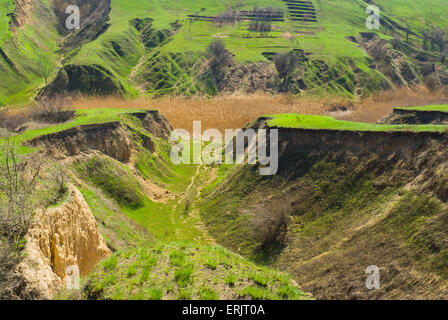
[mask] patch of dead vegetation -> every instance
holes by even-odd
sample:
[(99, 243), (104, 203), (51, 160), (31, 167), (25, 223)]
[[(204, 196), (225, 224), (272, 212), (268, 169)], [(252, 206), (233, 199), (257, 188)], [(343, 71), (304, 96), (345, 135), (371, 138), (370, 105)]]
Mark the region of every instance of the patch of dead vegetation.
[(202, 130), (213, 128), (220, 130), (242, 128), (248, 123), (263, 115), (283, 113), (296, 113), (316, 115), (332, 115), (340, 119), (365, 122), (376, 123), (393, 111), (394, 107), (448, 103), (448, 92), (441, 90), (434, 93), (423, 87), (413, 91), (405, 89), (383, 92), (355, 103), (347, 99), (339, 97), (314, 97), (308, 96), (298, 97), (291, 95), (286, 95), (259, 93), (246, 95), (236, 94), (225, 94), (210, 98), (198, 96), (188, 98), (182, 97), (165, 97), (154, 99), (141, 98), (134, 100), (126, 100), (122, 98), (112, 96), (106, 97), (78, 97), (73, 102), (73, 108), (78, 109), (105, 108), (128, 108), (157, 109), (167, 118), (175, 129), (180, 128), (192, 130), (193, 121), (202, 121)]

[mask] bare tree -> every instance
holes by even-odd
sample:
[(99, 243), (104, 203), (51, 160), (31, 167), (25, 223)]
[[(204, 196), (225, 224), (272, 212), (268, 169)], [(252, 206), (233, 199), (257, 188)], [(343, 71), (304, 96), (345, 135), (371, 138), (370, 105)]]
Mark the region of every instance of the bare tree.
[(67, 187), (66, 182), (67, 178), (65, 170), (64, 170), (62, 165), (59, 161), (55, 166), (54, 170), (52, 172), (52, 179), (55, 184), (56, 184), (58, 196), (63, 196), (67, 190)]
[(423, 44), (423, 48), (425, 52), (428, 50), (428, 43), (430, 40), (430, 36), (429, 32), (425, 30), (425, 31), (422, 32)]
[(33, 117), (35, 120), (42, 121), (50, 123), (58, 123), (68, 121), (74, 114), (74, 112), (68, 110), (71, 104), (71, 100), (63, 95), (62, 94), (49, 97), (43, 97), (36, 101), (36, 106), (33, 111)]
[(49, 79), (52, 71), (51, 65), (49, 60), (42, 56), (38, 58), (37, 65), (39, 74), (43, 77), (45, 82), (45, 86), (48, 86)]
[(42, 162), (38, 161), (27, 162), (18, 152), (18, 147), (13, 138), (10, 137), (1, 142), (0, 155), (0, 299), (17, 299), (30, 296), (23, 296), (31, 293), (26, 291), (25, 285), (22, 278), (15, 271), (15, 267), (23, 258), (21, 251), (23, 250), (24, 238), (31, 222), (33, 210), (34, 195), (34, 189), (42, 166)]
[(439, 27), (434, 27), (430, 30), (429, 34), (429, 38), (431, 43), (431, 49), (433, 52), (436, 48), (436, 46), (438, 47), (438, 51), (441, 53), (444, 51), (447, 46), (448, 40), (448, 36), (446, 31)]

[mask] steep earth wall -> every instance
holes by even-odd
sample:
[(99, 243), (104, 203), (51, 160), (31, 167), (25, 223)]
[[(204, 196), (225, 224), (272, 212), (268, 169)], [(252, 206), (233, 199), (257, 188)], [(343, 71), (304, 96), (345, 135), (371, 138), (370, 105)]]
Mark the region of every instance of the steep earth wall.
[(26, 257), (17, 269), (22, 273), (29, 285), (37, 290), (43, 299), (51, 299), (56, 290), (61, 289), (66, 282), (68, 276), (67, 272), (71, 272), (70, 267), (76, 266), (81, 276), (87, 275), (96, 265), (100, 261), (111, 254), (103, 238), (98, 232), (95, 219), (79, 190), (74, 187), (70, 187), (69, 194), (70, 199), (59, 207), (50, 209), (37, 211), (33, 223), (26, 237), (27, 242), (25, 247)]
[[(79, 126), (66, 130), (38, 137), (26, 143), (29, 145), (36, 147), (44, 148), (46, 153), (54, 158), (61, 159), (86, 153), (93, 151), (99, 151), (121, 162), (129, 162), (131, 157), (134, 145), (132, 141), (128, 127), (119, 121), (104, 123)], [(151, 110), (130, 114), (139, 119), (143, 128), (149, 133), (158, 138), (168, 139), (172, 128), (168, 121), (158, 111)], [(155, 145), (150, 136), (141, 134), (139, 138), (143, 140), (143, 145), (153, 153), (155, 150)], [(139, 134), (137, 131), (131, 134)]]
[(67, 130), (39, 137), (29, 142), (29, 145), (45, 148), (45, 151), (52, 156), (60, 159), (65, 157), (78, 155), (84, 152), (89, 152), (92, 150), (100, 151), (120, 161), (125, 162), (129, 161), (131, 155), (132, 143), (125, 131), (121, 126), (119, 122), (110, 122), (110, 123), (87, 125), (77, 127)]
[(392, 114), (385, 118), (382, 122), (390, 124), (448, 124), (448, 112), (432, 111), (407, 110), (405, 109), (395, 108)]
[[(328, 130), (279, 129), (279, 172), (273, 177), (261, 177), (257, 167), (248, 165), (232, 168), (205, 201), (200, 213), (211, 233), (218, 242), (246, 256), (269, 263), (291, 273), (304, 289), (312, 293), (314, 297), (328, 299), (440, 299), (447, 296), (448, 278), (446, 258), (448, 234), (446, 219), (448, 204), (448, 134), (419, 132), (363, 132)], [(381, 274), (381, 287), (377, 290), (368, 290), (366, 286), (366, 268), (372, 265), (379, 266)], [(289, 218), (277, 221), (273, 218), (265, 223), (273, 226), (268, 237), (263, 237), (262, 230), (254, 230), (267, 209), (273, 217), (278, 217), (277, 212), (284, 212)], [(263, 118), (255, 127), (265, 127)]]

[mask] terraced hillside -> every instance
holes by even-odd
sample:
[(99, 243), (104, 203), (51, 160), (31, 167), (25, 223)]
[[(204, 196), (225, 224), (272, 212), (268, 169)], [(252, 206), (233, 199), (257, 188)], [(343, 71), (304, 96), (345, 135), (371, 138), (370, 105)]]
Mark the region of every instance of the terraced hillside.
[[(283, 1), (279, 0), (247, 1), (236, 0), (214, 1), (197, 0), (187, 1), (158, 0), (154, 1), (137, 0), (131, 3), (121, 0), (74, 1), (81, 9), (81, 30), (65, 31), (65, 1), (23, 0), (1, 0), (0, 63), (1, 68), (0, 105), (25, 102), (39, 94), (44, 95), (67, 91), (88, 94), (116, 94), (126, 96), (176, 94), (213, 94), (219, 91), (237, 91), (250, 92), (258, 89), (278, 92), (280, 79), (271, 60), (276, 53), (292, 53), (299, 57), (300, 62), (288, 88), (289, 92), (316, 95), (330, 94), (349, 97), (362, 96), (393, 86), (414, 86), (424, 83), (428, 77), (435, 76), (437, 85), (446, 85), (448, 80), (446, 65), (441, 62), (437, 46), (423, 49), (423, 33), (435, 26), (446, 28), (448, 24), (443, 15), (444, 5), (442, 0), (415, 0), (410, 7), (401, 0), (374, 2), (381, 8), (382, 26), (380, 30), (369, 30), (365, 27), (367, 2), (351, 0)], [(223, 40), (226, 47), (234, 56), (234, 60), (223, 72), (224, 83), (218, 87), (211, 77), (205, 51), (211, 40)], [(372, 47), (381, 47), (383, 54), (372, 51)]]

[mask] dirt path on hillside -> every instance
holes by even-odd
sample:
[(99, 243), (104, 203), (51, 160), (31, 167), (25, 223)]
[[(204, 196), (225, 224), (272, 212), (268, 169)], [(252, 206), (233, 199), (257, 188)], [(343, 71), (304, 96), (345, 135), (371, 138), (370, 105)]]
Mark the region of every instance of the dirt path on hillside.
[[(191, 179), (191, 181), (184, 194), (178, 201), (175, 207), (183, 202), (186, 206), (186, 210), (188, 210), (188, 220), (194, 223), (195, 228), (199, 231), (202, 236), (202, 240), (209, 244), (216, 244), (216, 240), (210, 235), (207, 228), (205, 224), (202, 220), (200, 215), (200, 211), (197, 204), (200, 198), (200, 194), (204, 187), (208, 185), (212, 182), (217, 178), (217, 169), (215, 168), (205, 166), (201, 159), (195, 173)], [(207, 179), (205, 183), (201, 181), (200, 176), (202, 172), (207, 172)], [(200, 240), (199, 238), (194, 240)]]
[(131, 158), (130, 164), (129, 162), (128, 167), (130, 169), (137, 180), (151, 201), (159, 203), (166, 203), (170, 200), (175, 199), (175, 194), (166, 189), (155, 184), (143, 178), (135, 167), (134, 162)]
[(137, 89), (138, 89), (139, 93), (140, 96), (144, 96), (145, 94), (146, 93), (144, 88), (136, 82), (134, 78), (141, 67), (145, 61), (146, 56), (144, 55), (141, 56), (138, 62), (133, 68), (131, 72), (128, 77), (128, 80), (133, 84), (134, 84)]

